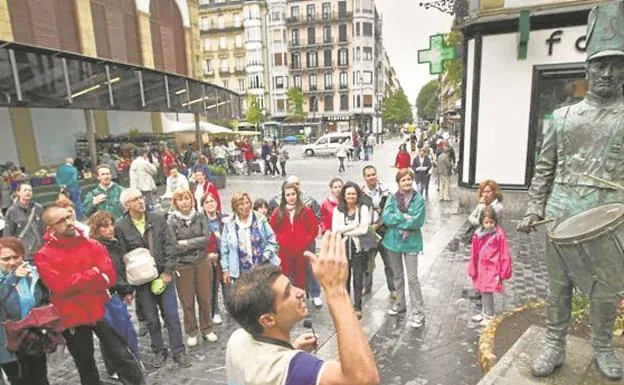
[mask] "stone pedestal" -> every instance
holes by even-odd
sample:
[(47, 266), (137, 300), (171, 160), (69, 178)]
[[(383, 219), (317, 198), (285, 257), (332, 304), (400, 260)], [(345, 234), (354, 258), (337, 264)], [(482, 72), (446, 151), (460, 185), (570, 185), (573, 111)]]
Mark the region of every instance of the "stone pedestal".
[[(588, 340), (568, 335), (567, 342), (567, 358), (564, 364), (552, 376), (545, 378), (538, 378), (531, 376), (530, 365), (541, 349), (545, 333), (545, 328), (532, 325), (498, 362), (490, 372), (480, 381), (478, 385), (533, 385), (537, 384), (560, 385), (590, 385), (624, 384), (624, 381), (613, 382), (603, 377), (599, 372), (592, 359), (592, 348)], [(624, 356), (624, 348), (617, 348), (617, 354), (621, 361)]]

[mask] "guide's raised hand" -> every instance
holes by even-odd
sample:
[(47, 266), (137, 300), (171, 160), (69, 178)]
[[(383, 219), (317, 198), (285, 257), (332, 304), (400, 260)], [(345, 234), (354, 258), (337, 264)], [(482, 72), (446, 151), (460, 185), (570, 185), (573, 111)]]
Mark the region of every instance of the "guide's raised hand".
[(304, 253), (310, 263), (314, 274), (325, 291), (328, 292), (334, 289), (345, 289), (349, 269), (346, 254), (345, 244), (342, 240), (342, 235), (338, 233), (330, 233), (329, 231), (324, 234), (322, 239), (320, 251), (318, 257), (309, 251)]

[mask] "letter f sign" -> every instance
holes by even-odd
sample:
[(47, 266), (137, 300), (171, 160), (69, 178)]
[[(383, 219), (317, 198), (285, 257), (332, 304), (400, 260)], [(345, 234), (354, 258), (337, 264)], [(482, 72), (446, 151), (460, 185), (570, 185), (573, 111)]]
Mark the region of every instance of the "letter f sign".
[(563, 30), (556, 30), (551, 33), (550, 37), (545, 41), (548, 45), (548, 55), (552, 57), (553, 51), (553, 47), (555, 43), (557, 43), (561, 42), (561, 38), (559, 37), (563, 34)]

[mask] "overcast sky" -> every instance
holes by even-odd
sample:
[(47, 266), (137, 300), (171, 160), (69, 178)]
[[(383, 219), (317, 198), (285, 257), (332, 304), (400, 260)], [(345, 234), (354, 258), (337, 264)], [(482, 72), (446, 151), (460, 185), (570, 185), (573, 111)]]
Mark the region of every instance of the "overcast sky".
[(376, 5), (383, 18), (383, 42), (389, 56), (391, 64), (395, 69), (399, 80), (412, 106), (422, 86), (435, 77), (429, 75), (428, 64), (418, 64), (418, 50), (429, 48), (429, 35), (449, 32), (452, 24), (452, 17), (439, 11), (432, 9), (426, 10), (418, 4), (423, 0), (375, 0)]

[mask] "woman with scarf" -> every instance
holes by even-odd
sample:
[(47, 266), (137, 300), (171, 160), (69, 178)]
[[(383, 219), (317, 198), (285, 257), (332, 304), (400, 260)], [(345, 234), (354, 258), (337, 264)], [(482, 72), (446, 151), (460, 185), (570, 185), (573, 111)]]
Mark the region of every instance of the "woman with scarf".
[(332, 220), (334, 208), (338, 205), (338, 201), (342, 188), (344, 184), (342, 179), (336, 177), (332, 178), (329, 184), (330, 189), (330, 193), (322, 204), (321, 207), (321, 221), (320, 226), (321, 234), (323, 234), (327, 231), (332, 231)]
[[(36, 267), (24, 261), (25, 249), (21, 241), (13, 237), (1, 237), (0, 242), (0, 321), (4, 322), (8, 320), (18, 321), (24, 318), (32, 308), (37, 307), (47, 302), (48, 291), (41, 282)], [(0, 365), (6, 374), (11, 385), (48, 385), (46, 354), (32, 356), (23, 356), (7, 350), (6, 339), (4, 328), (0, 326)]]
[(274, 265), (280, 265), (280, 260), (276, 253), (277, 244), (275, 235), (266, 217), (252, 210), (252, 200), (247, 192), (238, 192), (232, 197), (231, 204), (233, 214), (223, 220), (224, 224), (221, 239), (221, 262), (224, 283), (228, 285), (239, 277), (241, 273), (249, 270), (255, 265), (270, 263)]
[(368, 233), (371, 220), (371, 216), (368, 205), (364, 205), (361, 198), (363, 195), (359, 186), (355, 183), (350, 181), (345, 183), (339, 194), (338, 206), (334, 209), (332, 221), (332, 231), (335, 233), (341, 233), (346, 241), (346, 247), (350, 270), (347, 280), (347, 289), (350, 293), (350, 286), (351, 275), (353, 278), (353, 292), (354, 308), (357, 316), (361, 319), (362, 313), (362, 308), (361, 308), (363, 283), (364, 275), (366, 271), (368, 262), (368, 251), (363, 247), (362, 238)]
[(283, 274), (290, 278), (295, 286), (305, 290), (307, 288), (306, 275), (306, 258), (303, 254), (308, 248), (311, 242), (315, 239), (318, 232), (318, 224), (313, 211), (302, 202), (299, 190), (294, 184), (286, 183), (282, 188), (282, 197), (280, 203), (271, 216), (270, 223), (275, 232), (277, 241), (280, 247), (279, 252)]
[[(405, 275), (407, 275), (407, 282), (412, 312), (410, 324), (414, 328), (420, 328), (425, 324), (424, 305), (421, 287), (418, 277), (418, 258), (423, 249), (423, 243), (421, 229), (425, 221), (426, 212), (424, 198), (413, 189), (414, 174), (411, 169), (406, 168), (398, 171), (395, 179), (399, 188), (397, 192), (388, 198), (382, 215), (387, 231), (383, 239), (383, 246), (388, 250), (388, 256), (394, 275), (395, 287), (399, 298), (392, 308), (388, 310), (388, 314), (393, 316), (406, 311), (405, 284)], [(405, 274), (404, 271), (403, 262), (405, 262)]]
[(193, 195), (188, 189), (180, 189), (173, 193), (172, 205), (174, 209), (173, 213), (168, 219), (168, 224), (175, 235), (177, 242), (176, 252), (178, 261), (178, 266), (175, 281), (177, 291), (182, 307), (184, 318), (184, 327), (187, 338), (187, 344), (190, 348), (198, 344), (198, 326), (195, 308), (196, 298), (199, 308), (199, 330), (203, 339), (212, 342), (217, 342), (217, 336), (213, 331), (212, 312), (211, 308), (213, 271), (211, 263), (206, 252), (206, 248), (209, 231), (207, 223), (201, 214), (197, 213)]
[(209, 233), (207, 242), (206, 251), (212, 267), (212, 274), (213, 276), (212, 285), (211, 306), (213, 323), (218, 325), (222, 323), (218, 301), (218, 295), (219, 285), (221, 287), (223, 303), (225, 303), (227, 291), (226, 286), (223, 282), (222, 271), (220, 263), (220, 255), (221, 233), (223, 228), (222, 213), (218, 211), (218, 204), (215, 196), (209, 192), (205, 194), (200, 202), (203, 208), (203, 214), (207, 223)]

